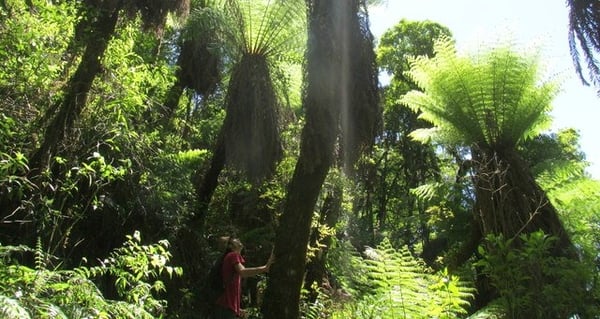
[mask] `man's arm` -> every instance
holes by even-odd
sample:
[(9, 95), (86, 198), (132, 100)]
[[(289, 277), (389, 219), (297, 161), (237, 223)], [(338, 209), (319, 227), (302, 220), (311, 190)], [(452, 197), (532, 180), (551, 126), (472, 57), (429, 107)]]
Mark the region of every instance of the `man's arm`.
[(235, 269), (238, 274), (242, 277), (249, 277), (268, 272), (268, 268), (266, 265), (258, 267), (247, 267), (249, 268), (244, 267), (241, 263), (239, 263), (235, 265)]
[(262, 266), (256, 267), (247, 267), (249, 268), (244, 267), (242, 263), (237, 263), (234, 267), (237, 273), (242, 277), (249, 277), (254, 276), (258, 274), (267, 273), (269, 270), (271, 265), (274, 261), (274, 257), (272, 256), (271, 256), (266, 264)]

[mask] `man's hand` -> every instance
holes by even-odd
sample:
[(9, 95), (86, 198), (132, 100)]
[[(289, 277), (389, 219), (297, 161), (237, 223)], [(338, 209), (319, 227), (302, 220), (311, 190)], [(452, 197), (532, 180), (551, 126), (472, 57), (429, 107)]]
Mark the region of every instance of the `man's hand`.
[(265, 270), (266, 268), (265, 272), (268, 272), (270, 268), (270, 267), (275, 261), (275, 257), (272, 251), (271, 254), (266, 264), (265, 265)]

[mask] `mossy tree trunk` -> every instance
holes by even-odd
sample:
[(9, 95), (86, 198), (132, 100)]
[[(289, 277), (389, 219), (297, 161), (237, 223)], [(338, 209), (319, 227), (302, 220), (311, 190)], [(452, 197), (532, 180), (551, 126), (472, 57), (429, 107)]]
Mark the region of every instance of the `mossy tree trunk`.
[(263, 308), (264, 319), (273, 319), (298, 318), (300, 293), (305, 271), (307, 246), (309, 240), (313, 211), (324, 181), (333, 162), (334, 146), (337, 138), (342, 88), (342, 61), (346, 53), (342, 48), (341, 37), (344, 23), (336, 18), (336, 11), (343, 9), (350, 10), (346, 0), (324, 0), (314, 2), (309, 14), (309, 34), (307, 60), (307, 85), (304, 103), (306, 114), (306, 123), (302, 132), (300, 153), (291, 182), (288, 187), (284, 208), (277, 231), (274, 251), (277, 261), (271, 268)]
[(368, 26), (367, 16), (359, 13), (366, 5), (363, 0), (307, 0), (309, 25), (308, 30), (306, 86), (303, 101), (306, 123), (302, 131), (300, 153), (286, 196), (283, 211), (276, 234), (274, 253), (277, 261), (271, 269), (263, 307), (264, 319), (299, 318), (300, 293), (306, 269), (306, 256), (310, 235), (313, 212), (324, 181), (334, 160), (337, 144), (344, 163), (344, 171), (348, 174), (354, 174), (354, 165), (362, 153), (369, 149), (379, 128), (381, 114), (378, 102), (378, 81), (372, 39)]
[[(575, 260), (579, 260), (575, 248), (559, 217), (557, 212), (545, 193), (536, 182), (527, 164), (514, 149), (495, 150), (487, 149), (476, 149), (472, 152), (474, 161), (478, 164), (474, 178), (476, 199), (472, 237), (462, 249), (463, 258), (472, 255), (477, 250), (478, 244), (486, 245), (485, 239), (486, 235), (500, 235), (507, 239), (513, 239), (514, 248), (520, 248), (522, 243), (518, 236), (540, 231), (558, 239), (551, 248), (551, 254), (555, 257), (563, 257)], [(494, 288), (493, 283), (488, 276), (482, 274), (477, 277), (476, 285), (478, 293), (473, 305), (478, 308), (485, 306), (494, 299), (498, 297), (498, 291)], [(546, 282), (539, 285), (552, 284), (558, 278), (551, 276), (546, 278)], [(492, 252), (495, 247), (488, 247)]]
[(77, 69), (69, 81), (65, 90), (65, 96), (59, 103), (56, 111), (45, 131), (43, 141), (41, 145), (31, 157), (30, 166), (34, 172), (39, 172), (48, 166), (52, 156), (56, 155), (64, 139), (70, 132), (86, 104), (88, 95), (93, 82), (97, 75), (101, 72), (102, 68), (101, 60), (108, 46), (110, 40), (115, 30), (118, 18), (119, 8), (106, 8), (98, 10), (98, 15), (90, 27), (94, 35), (93, 39), (89, 40), (81, 60)]
[(479, 165), (475, 176), (476, 202), (476, 218), (479, 222), (483, 236), (490, 234), (502, 234), (506, 239), (515, 238), (522, 234), (540, 231), (558, 238), (554, 253), (558, 256), (567, 256), (574, 257), (574, 247), (560, 219), (556, 210), (544, 192), (535, 180), (528, 165), (514, 149), (501, 149), (497, 150), (485, 149), (473, 149), (474, 159)]
[[(315, 255), (308, 264), (306, 274), (304, 286), (309, 292), (310, 301), (315, 301), (318, 295), (317, 289), (322, 287), (326, 278), (326, 259), (329, 247), (332, 241), (332, 235), (328, 234), (324, 235), (317, 230), (313, 230), (310, 241), (311, 246), (318, 249)], [(342, 211), (342, 204), (343, 190), (341, 186), (335, 185), (331, 191), (329, 191), (323, 202), (320, 212), (320, 218), (319, 223), (333, 229), (338, 221)]]

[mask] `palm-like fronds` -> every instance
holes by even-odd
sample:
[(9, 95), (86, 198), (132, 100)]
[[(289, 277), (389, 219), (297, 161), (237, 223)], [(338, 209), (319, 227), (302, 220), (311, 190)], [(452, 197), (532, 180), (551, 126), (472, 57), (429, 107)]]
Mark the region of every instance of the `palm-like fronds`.
[(474, 177), (476, 200), (475, 206), (484, 234), (499, 233), (509, 238), (525, 233), (541, 230), (559, 238), (555, 250), (570, 258), (574, 257), (571, 241), (547, 196), (535, 181), (528, 165), (516, 151), (516, 145), (524, 139), (538, 133), (543, 126), (549, 122), (548, 113), (551, 101), (557, 91), (557, 86), (552, 82), (538, 83), (538, 67), (535, 56), (516, 52), (509, 46), (502, 46), (472, 57), (458, 55), (450, 41), (446, 40), (436, 44), (436, 56), (430, 59), (417, 57), (409, 74), (425, 92), (411, 91), (401, 100), (413, 109), (422, 111), (421, 117), (436, 125), (437, 134), (448, 141), (469, 146), (474, 161), (478, 164)]
[[(589, 85), (590, 81), (600, 88), (600, 65), (596, 56), (600, 49), (600, 2), (587, 0), (568, 0), (567, 4), (569, 8), (569, 42), (570, 50), (574, 65), (577, 73), (584, 84)], [(589, 82), (585, 77), (581, 61), (580, 52), (583, 53), (583, 58), (587, 66), (589, 73)]]
[[(423, 113), (420, 117), (437, 125), (436, 131), (450, 141), (470, 145), (475, 143), (492, 148), (511, 148), (524, 138), (535, 135), (549, 123), (548, 113), (551, 101), (557, 92), (557, 86), (554, 82), (538, 83), (539, 69), (535, 56), (528, 56), (513, 50), (509, 45), (489, 50), (483, 54), (472, 57), (458, 55), (451, 41), (447, 39), (439, 41), (436, 45), (436, 56), (432, 58), (419, 57), (414, 60), (409, 74), (424, 91), (411, 91), (401, 100), (410, 107)], [(424, 132), (416, 132), (415, 137)]]
[(241, 170), (253, 181), (259, 181), (271, 174), (282, 153), (280, 142), (278, 117), (279, 103), (271, 73), (272, 66), (283, 57), (294, 57), (304, 46), (298, 45), (305, 36), (305, 20), (303, 2), (297, 0), (289, 1), (270, 1), (226, 0), (226, 8), (233, 25), (232, 44), (240, 55), (231, 57), (235, 60), (229, 84), (226, 101), (226, 109), (227, 113), (223, 129), (224, 130), (226, 161), (230, 166)]
[(284, 53), (289, 54), (292, 50), (301, 53), (304, 46), (306, 30), (306, 21), (305, 10), (303, 1), (295, 0), (259, 0), (225, 0), (227, 10), (234, 25), (233, 41), (241, 54), (245, 53), (272, 57), (276, 54)]

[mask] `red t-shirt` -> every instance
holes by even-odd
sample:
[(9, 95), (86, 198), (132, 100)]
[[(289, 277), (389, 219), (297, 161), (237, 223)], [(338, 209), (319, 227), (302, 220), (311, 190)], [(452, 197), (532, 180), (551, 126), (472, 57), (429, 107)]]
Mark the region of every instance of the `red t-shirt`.
[(225, 291), (223, 295), (217, 299), (217, 304), (230, 309), (238, 316), (241, 314), (240, 308), (241, 302), (241, 277), (235, 269), (235, 265), (245, 263), (244, 258), (239, 253), (231, 252), (224, 257), (222, 268), (222, 276), (225, 287)]

